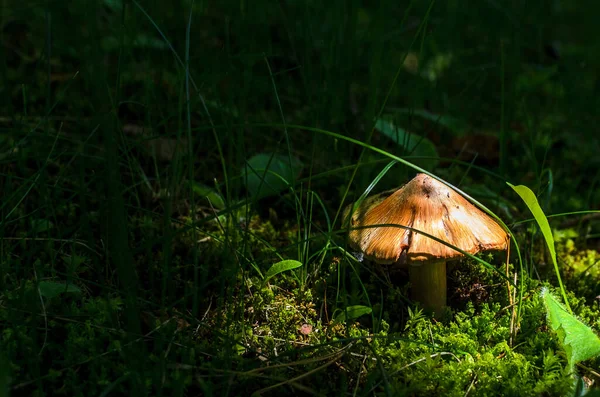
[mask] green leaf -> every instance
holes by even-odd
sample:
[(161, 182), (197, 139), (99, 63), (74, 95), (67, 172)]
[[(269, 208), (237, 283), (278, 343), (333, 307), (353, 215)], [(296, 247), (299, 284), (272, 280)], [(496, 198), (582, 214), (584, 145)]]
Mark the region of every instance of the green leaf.
[(547, 317), (548, 323), (558, 336), (560, 342), (565, 350), (569, 364), (571, 368), (578, 362), (600, 356), (600, 338), (594, 333), (592, 329), (583, 323), (567, 311), (565, 307), (558, 302), (554, 296), (549, 292), (547, 288), (543, 288), (541, 294), (547, 310)]
[(192, 182), (192, 188), (193, 192), (204, 198), (206, 198), (213, 207), (217, 209), (225, 209), (225, 203), (223, 199), (220, 194), (213, 189), (205, 185), (200, 183)]
[(549, 250), (564, 301), (568, 311), (572, 313), (564, 287), (561, 279), (556, 256), (555, 245), (553, 237), (553, 234), (548, 221), (533, 191), (524, 185), (515, 186), (507, 182), (508, 185), (518, 194), (528, 207), (533, 215), (541, 231)]
[(346, 320), (350, 320), (355, 319), (363, 315), (372, 313), (372, 309), (369, 307), (361, 305), (352, 305), (354, 306), (349, 306), (339, 314), (335, 317), (335, 321), (341, 322), (345, 322)]
[(517, 209), (514, 202), (504, 197), (500, 194), (489, 187), (483, 184), (471, 184), (463, 189), (465, 192), (474, 197), (478, 197), (480, 199), (485, 199), (490, 202), (494, 202), (502, 211), (508, 214), (514, 213)]
[[(123, 44), (128, 47), (147, 49), (148, 48), (160, 50), (164, 50), (169, 48), (168, 44), (164, 40), (143, 34), (139, 34), (134, 37), (126, 39)], [(100, 44), (103, 51), (117, 51), (122, 45), (120, 39), (115, 36), (107, 36), (101, 39)]]
[(258, 154), (249, 159), (244, 170), (244, 176), (246, 180), (246, 186), (252, 197), (257, 199), (279, 194), (291, 185), (299, 174), (303, 166), (302, 162), (295, 158), (286, 155), (268, 154)]
[(422, 72), (420, 73), (422, 77), (432, 82), (436, 82), (451, 65), (453, 60), (453, 53), (440, 53), (432, 58), (427, 62), (423, 68)]
[(549, 223), (534, 193), (527, 187), (523, 185), (515, 186), (509, 183), (507, 184), (514, 189), (517, 194), (521, 197), (532, 213), (539, 226), (542, 233), (547, 244), (553, 261), (556, 262), (556, 254), (553, 236)]
[(81, 293), (81, 289), (73, 284), (60, 282), (50, 281), (41, 281), (39, 284), (39, 289), (42, 296), (46, 298), (51, 299), (63, 293)]
[(75, 254), (71, 254), (73, 255), (62, 255), (62, 258), (66, 265), (67, 265), (75, 269), (85, 262), (88, 258), (84, 256), (82, 256)]
[(432, 113), (424, 109), (417, 109), (401, 108), (393, 110), (397, 114), (404, 114), (417, 116), (440, 125), (455, 133), (456, 136), (463, 136), (468, 128), (468, 124), (464, 121), (460, 119), (451, 116), (439, 114)]
[(395, 125), (390, 121), (380, 117), (376, 122), (375, 128), (379, 130), (383, 134), (400, 146), (403, 147), (407, 155), (415, 156), (432, 157), (431, 159), (419, 159), (411, 162), (425, 167), (435, 167), (438, 162), (437, 158), (439, 157), (434, 144), (429, 139), (411, 133)]
[(45, 232), (53, 228), (53, 223), (50, 221), (46, 219), (35, 219), (31, 221), (31, 230), (35, 233), (40, 233)]
[(274, 276), (280, 273), (294, 269), (302, 266), (301, 262), (294, 260), (284, 260), (274, 264), (274, 265), (269, 268), (265, 275), (265, 282)]
[(122, 8), (123, 2), (119, 0), (104, 0), (103, 3), (111, 10), (116, 13), (121, 12)]

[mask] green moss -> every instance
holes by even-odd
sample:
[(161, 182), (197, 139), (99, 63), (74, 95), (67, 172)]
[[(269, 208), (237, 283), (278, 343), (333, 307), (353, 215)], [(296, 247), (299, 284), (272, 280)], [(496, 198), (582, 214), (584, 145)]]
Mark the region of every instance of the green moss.
[(298, 347), (294, 342), (314, 339), (314, 331), (304, 335), (300, 331), (305, 324), (314, 328), (317, 324), (316, 313), (313, 302), (300, 300), (295, 295), (289, 294), (280, 294), (274, 295), (264, 291), (271, 288), (265, 288), (256, 295), (266, 297), (266, 299), (256, 299), (252, 312), (254, 342), (261, 347), (263, 352), (274, 352), (276, 348), (280, 351)]
[[(564, 262), (564, 271), (568, 288), (578, 295), (586, 298), (591, 304), (600, 293), (600, 252), (593, 250), (575, 250), (572, 245), (567, 244), (565, 248), (571, 250), (565, 255), (561, 255), (561, 258)], [(567, 242), (573, 244), (572, 239)]]
[[(254, 348), (271, 357), (295, 351), (294, 360), (311, 359), (315, 366), (319, 359), (341, 348), (346, 352), (339, 357), (338, 364), (352, 377), (331, 370), (315, 376), (328, 380), (322, 387), (332, 386), (332, 390), (339, 390), (340, 385), (349, 385), (358, 380), (360, 387), (382, 393), (385, 389), (399, 395), (437, 395), (462, 396), (469, 389), (469, 395), (482, 396), (493, 395), (536, 396), (541, 395), (560, 396), (570, 392), (573, 380), (566, 371), (566, 362), (552, 334), (546, 330), (544, 309), (537, 293), (522, 303), (523, 324), (514, 341), (514, 346), (509, 346), (511, 312), (498, 303), (482, 303), (478, 311), (470, 302), (447, 323), (436, 322), (418, 311), (410, 311), (402, 332), (391, 332), (386, 319), (380, 320), (378, 333), (374, 334), (360, 322), (345, 324), (334, 322), (325, 325), (319, 322), (312, 302), (298, 301), (295, 294), (273, 293), (269, 287), (256, 291), (253, 306), (255, 324), (252, 328)], [(314, 326), (310, 335), (301, 335), (299, 328), (308, 320)], [(302, 352), (303, 343), (325, 346), (319, 349)], [(275, 373), (287, 378), (293, 375), (282, 368)], [(306, 364), (301, 371), (307, 371), (313, 366)], [(353, 376), (363, 373), (362, 381)], [(367, 315), (360, 321), (368, 323)]]
[[(512, 348), (507, 344), (509, 315), (498, 316), (499, 305), (495, 303), (490, 310), (486, 303), (480, 313), (475, 313), (473, 307), (458, 315), (449, 324), (435, 323), (415, 312), (408, 321), (406, 332), (400, 335), (404, 340), (374, 339), (372, 344), (377, 351), (378, 359), (382, 361), (391, 390), (398, 395), (437, 395), (462, 396), (470, 388), (470, 395), (499, 395), (534, 396), (544, 393), (548, 395), (563, 395), (571, 389), (572, 380), (566, 372), (564, 359), (557, 357), (552, 348), (556, 348), (550, 338), (542, 338), (546, 343), (537, 344), (535, 351), (531, 349)], [(372, 375), (377, 380), (382, 392), (385, 386), (381, 375)], [(377, 372), (377, 365), (371, 365), (372, 371)], [(547, 350), (538, 350), (544, 346)], [(532, 310), (536, 305), (526, 309)]]
[[(398, 395), (470, 395), (559, 396), (569, 393), (573, 379), (566, 371), (566, 359), (554, 335), (547, 328), (544, 307), (536, 290), (529, 291), (520, 305), (521, 321), (510, 335), (512, 308), (508, 306), (505, 285), (496, 274), (471, 261), (465, 261), (450, 271), (454, 292), (450, 316), (438, 322), (406, 304), (406, 282), (390, 285), (365, 268), (339, 275), (345, 268), (331, 258), (332, 266), (322, 266), (317, 278), (308, 284), (300, 286), (292, 272), (281, 273), (266, 284), (256, 271), (236, 272), (227, 288), (234, 293), (221, 294), (202, 320), (183, 317), (173, 309), (144, 314), (145, 333), (152, 331), (152, 339), (147, 341), (146, 367), (158, 368), (170, 377), (164, 388), (186, 387), (196, 382), (194, 376), (184, 370), (164, 367), (164, 358), (218, 376), (224, 367), (236, 374), (232, 393), (247, 393), (273, 384), (271, 379), (290, 379), (301, 374), (310, 373), (303, 386), (318, 384), (324, 393), (359, 390)], [(47, 374), (47, 383), (59, 390), (61, 384), (75, 385), (79, 376), (85, 375), (94, 386), (86, 385), (85, 392), (100, 394), (108, 385), (106, 379), (116, 379), (128, 373), (129, 336), (113, 325), (123, 322), (123, 302), (116, 298), (57, 299), (48, 306), (79, 320), (73, 323), (50, 317), (48, 326), (69, 348), (56, 344), (42, 348), (43, 335), (36, 331), (45, 327), (41, 318), (24, 317), (4, 318), (10, 324), (2, 332), (2, 340), (11, 362), (11, 372), (33, 365), (16, 360), (20, 354), (35, 358), (41, 349), (62, 367), (38, 368), (37, 373)], [(241, 230), (229, 236), (216, 228), (211, 232), (231, 239), (235, 247), (244, 247), (244, 240), (267, 247), (262, 240), (279, 238), (272, 224), (257, 217), (249, 224), (258, 231), (252, 235)], [(370, 316), (362, 316), (348, 323), (329, 321), (334, 309), (340, 307), (342, 293), (349, 304), (364, 304), (367, 298), (378, 302), (373, 306), (374, 324)], [(598, 328), (598, 310), (579, 295), (570, 292), (571, 305), (579, 318)], [(12, 304), (20, 303), (35, 307), (39, 301), (34, 282), (24, 283), (24, 291), (7, 293), (4, 298)], [(565, 240), (564, 246), (574, 259), (570, 266), (578, 269), (594, 260), (594, 254), (582, 254)], [(229, 252), (216, 238), (201, 249), (213, 255)], [(476, 284), (483, 285), (486, 296), (455, 296)], [(254, 248), (248, 254), (269, 257), (271, 251)], [(82, 395), (85, 390), (72, 387), (63, 394)], [(271, 263), (255, 260), (254, 265), (265, 270)], [(149, 375), (139, 381), (152, 386), (156, 380)], [(66, 364), (81, 361), (79, 370)], [(353, 290), (337, 289), (344, 282)], [(209, 388), (217, 384), (212, 381), (204, 384)], [(181, 237), (190, 238), (189, 229)], [(124, 384), (114, 390), (126, 390)], [(256, 373), (269, 374), (259, 378)]]

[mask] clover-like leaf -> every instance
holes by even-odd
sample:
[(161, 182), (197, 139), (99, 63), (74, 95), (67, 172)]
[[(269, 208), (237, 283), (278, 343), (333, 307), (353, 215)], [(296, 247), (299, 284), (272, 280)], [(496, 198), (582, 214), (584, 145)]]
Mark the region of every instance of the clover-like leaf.
[(568, 312), (564, 306), (558, 302), (556, 298), (545, 288), (541, 292), (547, 311), (548, 324), (556, 333), (562, 346), (565, 350), (569, 364), (572, 368), (578, 362), (600, 356), (600, 339), (593, 331), (590, 327), (586, 325)]

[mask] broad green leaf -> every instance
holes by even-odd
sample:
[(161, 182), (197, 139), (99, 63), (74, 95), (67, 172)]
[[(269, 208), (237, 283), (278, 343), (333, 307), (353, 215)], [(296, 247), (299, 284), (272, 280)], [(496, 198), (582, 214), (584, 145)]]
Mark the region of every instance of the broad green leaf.
[(465, 187), (463, 190), (470, 195), (479, 199), (485, 199), (496, 204), (502, 211), (508, 214), (512, 219), (512, 213), (518, 210), (516, 206), (515, 206), (514, 202), (504, 197), (489, 187), (483, 184), (472, 184)]
[(548, 323), (558, 336), (560, 342), (565, 350), (570, 367), (573, 367), (576, 363), (596, 357), (600, 355), (600, 338), (594, 333), (592, 329), (583, 323), (567, 311), (565, 307), (557, 301), (555, 297), (544, 287), (541, 293), (547, 312)]
[(304, 164), (292, 156), (290, 164), (290, 157), (286, 155), (268, 154), (263, 153), (254, 156), (248, 160), (244, 172), (248, 190), (253, 198), (263, 198), (269, 196), (276, 195), (288, 188), (299, 174)]
[(372, 313), (372, 309), (369, 307), (361, 305), (352, 305), (354, 306), (349, 306), (344, 310), (343, 310), (335, 317), (335, 321), (341, 322), (345, 322), (346, 320), (350, 320), (355, 319), (363, 315)]
[(234, 106), (231, 105), (227, 106), (223, 104), (213, 100), (205, 99), (205, 102), (207, 106), (217, 112), (221, 112), (229, 116), (234, 118), (238, 118), (239, 117), (239, 113), (238, 109)]
[(75, 254), (71, 254), (73, 255), (63, 255), (62, 258), (65, 263), (73, 268), (76, 268), (86, 261), (88, 258), (84, 256), (82, 256)]
[(542, 68), (531, 66), (528, 67), (524, 65), (525, 69), (516, 79), (515, 84), (515, 91), (522, 95), (525, 93), (533, 92), (553, 79), (559, 73), (558, 65), (554, 65)]
[(60, 282), (50, 281), (41, 281), (39, 284), (39, 289), (42, 296), (46, 298), (51, 299), (63, 293), (79, 293), (81, 292), (80, 288), (73, 284)]
[(397, 114), (404, 114), (417, 116), (429, 121), (436, 123), (444, 127), (453, 132), (458, 136), (463, 136), (468, 128), (468, 124), (464, 121), (460, 119), (451, 116), (439, 114), (432, 113), (424, 109), (417, 109), (401, 108), (393, 110)]
[(119, 0), (103, 0), (104, 5), (108, 7), (111, 10), (116, 13), (121, 12), (123, 4), (123, 2)]
[(540, 206), (535, 194), (527, 187), (523, 185), (515, 186), (507, 182), (508, 185), (518, 194), (528, 207), (533, 215), (541, 231), (549, 250), (564, 301), (569, 312), (572, 312), (568, 302), (568, 299), (561, 279), (556, 256), (555, 245), (552, 231), (546, 216)]
[(376, 122), (375, 128), (400, 146), (403, 147), (407, 155), (415, 156), (432, 157), (431, 159), (420, 159), (412, 161), (413, 163), (432, 168), (436, 166), (438, 162), (437, 158), (439, 157), (434, 144), (428, 139), (409, 132), (395, 125), (390, 121), (380, 117)]
[(36, 233), (40, 233), (45, 232), (53, 228), (53, 223), (50, 221), (46, 219), (35, 219), (31, 221), (31, 230)]
[(192, 182), (192, 188), (193, 192), (208, 200), (213, 207), (217, 209), (225, 209), (225, 203), (221, 195), (213, 189), (205, 185), (200, 183)]
[(274, 276), (280, 273), (294, 269), (302, 266), (301, 262), (294, 260), (284, 260), (274, 264), (274, 265), (269, 268), (265, 275), (265, 282)]
[[(143, 34), (139, 34), (134, 37), (126, 39), (123, 44), (128, 47), (147, 49), (149, 48), (154, 49), (162, 50), (170, 48), (164, 40)], [(114, 51), (119, 49), (122, 45), (120, 39), (115, 36), (107, 36), (101, 39), (100, 44), (103, 51)]]
[(449, 68), (452, 63), (453, 58), (453, 54), (449, 53), (444, 54), (440, 53), (429, 60), (425, 65), (421, 73), (422, 77), (432, 82), (434, 82), (440, 78), (445, 71)]

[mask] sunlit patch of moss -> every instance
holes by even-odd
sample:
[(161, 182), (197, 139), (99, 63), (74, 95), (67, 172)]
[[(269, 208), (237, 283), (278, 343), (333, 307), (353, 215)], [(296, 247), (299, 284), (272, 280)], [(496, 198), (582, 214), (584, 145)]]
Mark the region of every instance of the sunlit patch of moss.
[(502, 313), (500, 304), (496, 302), (492, 304), (483, 303), (481, 312), (475, 316), (475, 308), (469, 304), (466, 311), (457, 313), (454, 320), (445, 328), (446, 332), (440, 333), (443, 338), (454, 335), (460, 335), (470, 340), (476, 341), (478, 345), (489, 346), (508, 340), (510, 336), (510, 313), (505, 311)]
[[(508, 395), (506, 381), (514, 382), (513, 378), (518, 376), (518, 384), (523, 385), (528, 364), (519, 354), (506, 354), (507, 346), (500, 345), (474, 357), (457, 355), (449, 352), (424, 352), (412, 358), (407, 357), (393, 365), (392, 375), (390, 380), (395, 392), (403, 394), (432, 395), (463, 395), (469, 388), (474, 395), (493, 395), (502, 389), (502, 395)], [(522, 389), (525, 393), (516, 395), (529, 395)], [(534, 383), (533, 377), (529, 382)], [(516, 388), (513, 393), (520, 389)]]
[[(538, 293), (530, 295), (521, 303), (522, 323), (515, 326), (516, 336), (511, 347), (508, 342), (511, 334), (510, 322), (511, 311), (499, 302), (484, 302), (476, 309), (472, 303), (467, 303), (464, 311), (459, 311), (448, 322), (438, 322), (418, 310), (410, 310), (404, 329), (391, 331), (386, 319), (380, 320), (377, 334), (372, 333), (369, 316), (363, 316), (348, 323), (333, 321), (323, 325), (319, 320), (310, 294), (302, 294), (300, 290), (287, 292), (273, 285), (263, 285), (258, 278), (252, 278), (250, 306), (246, 308), (245, 327), (236, 321), (230, 325), (238, 328), (240, 352), (246, 342), (249, 350), (261, 352), (264, 360), (291, 358), (293, 363), (308, 359), (302, 371), (308, 371), (323, 363), (323, 358), (338, 353), (335, 365), (314, 376), (339, 391), (340, 387), (368, 389), (376, 393), (388, 391), (398, 395), (436, 395), (463, 396), (468, 390), (470, 395), (560, 396), (566, 394), (572, 386), (572, 378), (566, 371), (566, 360), (554, 336), (545, 325), (545, 310)], [(287, 377), (294, 376), (284, 368), (277, 370), (278, 376)], [(304, 323), (312, 325), (307, 334), (300, 332)], [(319, 349), (303, 348), (322, 345)]]
[[(323, 267), (317, 282), (301, 287), (295, 280), (294, 271), (283, 273), (266, 282), (252, 270), (239, 280), (245, 291), (228, 303), (235, 305), (244, 298), (243, 315), (224, 323), (221, 332), (234, 338), (238, 359), (243, 360), (251, 352), (258, 352), (259, 360), (255, 356), (247, 362), (260, 366), (260, 362), (297, 362), (307, 360), (300, 371), (308, 371), (323, 364), (322, 358), (340, 351), (334, 366), (313, 376), (338, 390), (340, 386), (367, 388), (375, 393), (390, 391), (395, 394), (430, 395), (488, 395), (552, 396), (565, 394), (571, 389), (572, 379), (566, 371), (566, 359), (554, 335), (547, 329), (545, 310), (536, 291), (526, 295), (521, 304), (521, 323), (511, 325), (512, 308), (508, 302), (505, 282), (498, 274), (473, 261), (465, 260), (449, 272), (453, 307), (451, 317), (438, 322), (419, 311), (410, 309), (407, 318), (406, 283), (383, 289), (381, 274), (370, 273), (371, 277), (361, 278), (374, 305), (375, 327), (370, 316), (363, 316), (346, 324), (334, 321), (325, 323), (315, 309), (315, 297), (335, 298), (329, 293), (335, 290), (338, 266)], [(270, 243), (281, 237), (281, 233), (275, 233), (269, 221), (254, 218), (247, 226), (256, 230), (254, 243), (261, 244), (260, 236)], [(589, 320), (594, 312), (580, 300), (573, 299), (574, 310)], [(294, 375), (284, 367), (270, 373), (286, 379)], [(259, 264), (263, 273), (273, 262), (266, 261)], [(485, 291), (484, 295), (475, 294), (477, 284)], [(352, 282), (353, 272), (346, 281)], [(363, 291), (356, 286), (352, 290)], [(363, 299), (352, 295), (351, 299)]]
[[(375, 353), (386, 371), (385, 379), (377, 372), (377, 364), (370, 364), (370, 379), (376, 386), (374, 390), (384, 391), (387, 381), (389, 390), (402, 395), (464, 395), (468, 389), (474, 395), (513, 395), (517, 396), (564, 395), (571, 388), (572, 380), (566, 370), (565, 359), (555, 354), (557, 347), (551, 335), (546, 332), (518, 336), (515, 348), (508, 345), (510, 329), (510, 313), (502, 311), (499, 303), (491, 305), (483, 304), (480, 313), (476, 313), (471, 304), (465, 312), (457, 314), (454, 320), (446, 324), (435, 322), (418, 311), (410, 311), (405, 333), (382, 339), (374, 339), (372, 346), (377, 346)], [(544, 321), (541, 307), (536, 303), (523, 305), (525, 311), (537, 311), (536, 315), (527, 317), (535, 322), (530, 329), (539, 329)], [(531, 346), (527, 343), (536, 338), (540, 338)], [(362, 334), (354, 331), (355, 336)]]
[(576, 230), (571, 228), (566, 229), (553, 229), (553, 237), (557, 246), (557, 251), (558, 251), (567, 244), (571, 246), (571, 249), (569, 249), (569, 252), (574, 249), (574, 243), (573, 239), (577, 238), (579, 235)]
[[(443, 326), (429, 323), (425, 328), (429, 328), (429, 335), (424, 341), (410, 338), (399, 340), (391, 336), (387, 338), (358, 339), (353, 345), (364, 349), (358, 349), (351, 355), (345, 356), (343, 368), (354, 368), (358, 374), (362, 365), (366, 370), (368, 382), (375, 393), (387, 390), (400, 395), (464, 395), (470, 388), (472, 395), (503, 395), (536, 396), (542, 393), (546, 395), (563, 395), (570, 390), (572, 380), (565, 370), (564, 363), (552, 350), (543, 351), (539, 365), (528, 356), (510, 347), (505, 340), (490, 344), (480, 344), (476, 341), (471, 341), (471, 353), (459, 350), (455, 347), (439, 346), (440, 334), (453, 332), (453, 340), (468, 340), (467, 336)], [(352, 328), (349, 337), (365, 337), (365, 330)], [(385, 372), (385, 378), (380, 371), (382, 367)], [(386, 332), (382, 332), (379, 336), (384, 336)], [(366, 344), (371, 348), (364, 348)]]
[[(297, 347), (296, 342), (314, 339), (312, 335), (316, 330), (314, 327), (317, 323), (316, 313), (313, 302), (298, 300), (294, 294), (279, 293), (271, 298), (263, 299), (260, 303), (253, 307), (253, 314), (252, 318), (254, 319), (253, 332), (256, 343), (262, 346), (264, 351), (286, 350), (293, 347)], [(301, 333), (300, 331), (305, 324), (313, 327), (310, 332)], [(260, 294), (264, 294), (270, 288), (265, 288)]]
[(561, 269), (564, 276), (567, 288), (577, 296), (584, 297), (590, 305), (600, 294), (600, 254), (597, 250), (583, 249), (579, 248), (575, 240), (577, 234), (573, 229), (554, 233), (557, 238), (557, 255), (561, 263)]

